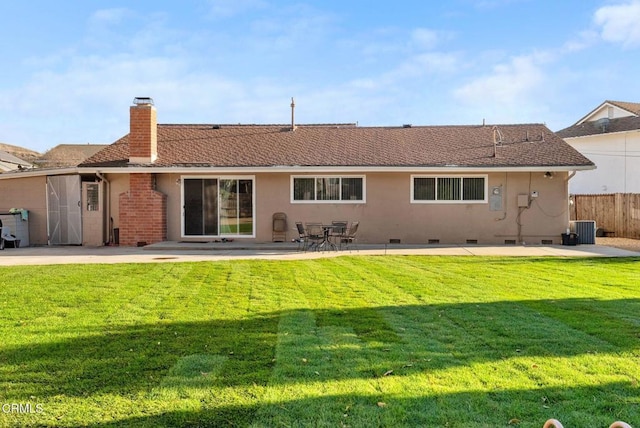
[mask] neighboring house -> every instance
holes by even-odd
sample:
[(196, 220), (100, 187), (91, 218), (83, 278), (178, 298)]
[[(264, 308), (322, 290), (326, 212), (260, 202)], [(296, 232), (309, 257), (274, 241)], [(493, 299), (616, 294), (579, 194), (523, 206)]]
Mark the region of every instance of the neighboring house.
[[(509, 125), (361, 127), (351, 124), (317, 125), (158, 125), (156, 109), (149, 98), (137, 98), (130, 110), (130, 133), (75, 167), (46, 172), (34, 170), (0, 178), (0, 192), (12, 194), (24, 209), (35, 210), (32, 243), (84, 243), (113, 241), (118, 230), (119, 244), (133, 246), (165, 241), (213, 241), (228, 238), (250, 242), (271, 242), (273, 213), (286, 213), (290, 231), (288, 238), (296, 237), (294, 221), (328, 223), (334, 220), (360, 221), (359, 242), (368, 243), (400, 242), (410, 244), (506, 244), (558, 244), (569, 223), (568, 184), (570, 173), (594, 168), (594, 164), (541, 124)], [(78, 211), (69, 211), (78, 204)]]
[(0, 151), (4, 151), (17, 157), (29, 163), (33, 163), (34, 160), (41, 156), (38, 152), (18, 146), (8, 144), (4, 143), (0, 143)]
[(17, 157), (10, 153), (4, 150), (0, 150), (0, 173), (17, 170), (25, 169), (34, 167), (33, 165), (26, 161)]
[(578, 194), (640, 193), (640, 124), (640, 103), (605, 101), (573, 125), (557, 132), (558, 136), (595, 163), (597, 170), (580, 172), (570, 181), (570, 193)]
[(44, 168), (55, 168), (76, 166), (88, 158), (108, 146), (101, 144), (61, 144), (49, 150), (33, 162), (39, 167)]

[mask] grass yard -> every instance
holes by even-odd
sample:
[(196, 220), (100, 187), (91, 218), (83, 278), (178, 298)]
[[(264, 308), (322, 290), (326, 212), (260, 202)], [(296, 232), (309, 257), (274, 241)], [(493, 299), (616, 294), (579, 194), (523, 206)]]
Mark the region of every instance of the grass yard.
[(541, 427), (547, 418), (559, 418), (566, 427), (607, 427), (617, 418), (640, 427), (640, 258), (592, 259), (382, 256), (378, 257), (343, 257), (317, 260), (14, 267), (0, 267), (0, 426), (124, 426), (377, 427)]

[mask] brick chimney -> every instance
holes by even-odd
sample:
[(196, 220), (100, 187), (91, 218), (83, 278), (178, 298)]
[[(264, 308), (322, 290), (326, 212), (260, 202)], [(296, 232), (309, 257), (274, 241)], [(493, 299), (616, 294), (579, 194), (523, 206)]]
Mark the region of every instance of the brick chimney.
[(129, 175), (129, 191), (119, 194), (120, 245), (127, 246), (140, 246), (165, 241), (167, 237), (167, 195), (156, 190), (156, 178), (154, 173), (134, 173)]
[(157, 158), (157, 113), (152, 99), (148, 97), (137, 97), (133, 101), (134, 105), (130, 107), (130, 123), (129, 146), (129, 162), (133, 164), (149, 164), (154, 162)]
[[(119, 195), (119, 214), (120, 244), (126, 246), (140, 246), (167, 240), (167, 195), (157, 190), (156, 179), (156, 174), (152, 172), (129, 173), (129, 189)], [(151, 164), (157, 159), (157, 114), (151, 98), (136, 97), (130, 109), (129, 159), (130, 164)]]

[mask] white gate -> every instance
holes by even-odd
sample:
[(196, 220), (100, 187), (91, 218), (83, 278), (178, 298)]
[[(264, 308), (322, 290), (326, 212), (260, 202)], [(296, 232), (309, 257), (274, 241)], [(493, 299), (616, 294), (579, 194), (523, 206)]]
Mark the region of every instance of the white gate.
[(82, 239), (81, 196), (81, 180), (79, 175), (68, 175), (66, 176), (51, 176), (47, 177), (47, 223), (48, 241), (49, 245), (82, 245)]

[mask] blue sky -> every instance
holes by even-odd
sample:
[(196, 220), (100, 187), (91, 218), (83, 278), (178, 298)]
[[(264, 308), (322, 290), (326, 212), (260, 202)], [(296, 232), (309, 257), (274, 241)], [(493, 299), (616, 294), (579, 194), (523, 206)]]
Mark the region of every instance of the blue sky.
[(245, 0), (166, 1), (33, 0), (21, 2), (3, 2), (0, 11), (0, 142), (23, 146), (42, 152), (61, 143), (111, 143), (128, 132), (129, 108), (135, 95), (153, 97), (160, 123), (287, 123), (290, 119), (290, 98), (295, 97), (297, 123), (357, 122), (360, 126), (460, 124), (543, 122), (554, 131), (569, 126), (605, 100), (640, 102), (640, 0), (485, 0), (416, 1), (325, 0), (321, 1)]

